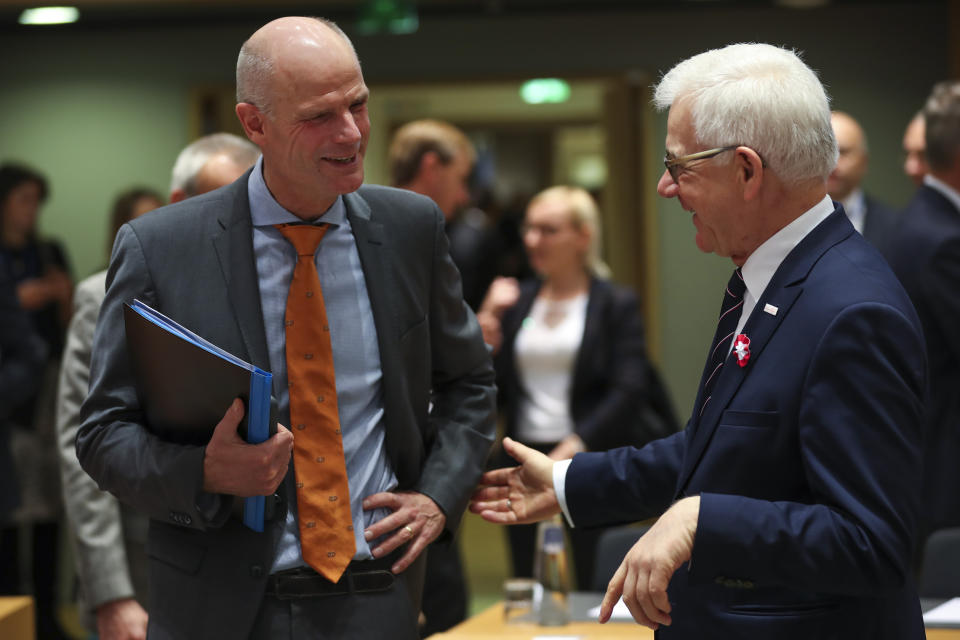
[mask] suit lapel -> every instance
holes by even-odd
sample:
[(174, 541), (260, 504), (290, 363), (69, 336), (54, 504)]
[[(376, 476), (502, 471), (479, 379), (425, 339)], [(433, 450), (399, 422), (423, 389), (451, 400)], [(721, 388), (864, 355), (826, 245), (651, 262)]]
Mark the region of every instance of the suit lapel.
[(379, 223), (371, 221), (371, 208), (357, 191), (343, 196), (345, 201), (347, 216), (354, 235), (369, 297), (381, 352), (381, 363), (385, 376), (390, 362), (394, 361), (383, 352), (386, 346), (384, 337), (396, 334), (397, 320), (392, 313), (394, 306), (390, 304), (390, 282), (386, 259), (386, 250), (383, 226)]
[(235, 319), (239, 327), (251, 363), (265, 370), (270, 368), (259, 289), (259, 282), (253, 250), (252, 227), (247, 187), (249, 172), (226, 188), (228, 197), (233, 201), (218, 217), (220, 231), (213, 236), (212, 240)]
[[(699, 417), (694, 415), (688, 428), (687, 452), (678, 482), (678, 494), (683, 494), (692, 474), (703, 455), (727, 407), (762, 355), (764, 349), (774, 337), (777, 329), (803, 291), (803, 283), (816, 262), (829, 248), (855, 232), (842, 210), (838, 207), (831, 215), (806, 236), (789, 254), (777, 270), (756, 304), (742, 330), (750, 339), (750, 358), (746, 366), (740, 367), (732, 351), (725, 362), (708, 403)], [(775, 315), (766, 311), (767, 305), (776, 307)], [(702, 395), (702, 386), (697, 395)]]
[[(399, 350), (399, 321), (391, 292), (395, 286), (389, 267), (389, 252), (382, 223), (372, 221), (370, 206), (358, 191), (344, 195), (347, 216), (354, 236), (369, 299), (377, 337), (381, 365), (385, 416), (402, 413), (396, 393), (397, 386), (392, 382), (403, 380), (406, 374), (405, 364)], [(390, 424), (401, 424), (402, 420), (394, 423), (388, 418), (384, 422), (387, 427), (384, 432), (387, 455), (399, 479), (409, 475), (413, 471), (408, 468), (410, 457), (403, 454), (409, 443), (402, 433), (390, 428)]]

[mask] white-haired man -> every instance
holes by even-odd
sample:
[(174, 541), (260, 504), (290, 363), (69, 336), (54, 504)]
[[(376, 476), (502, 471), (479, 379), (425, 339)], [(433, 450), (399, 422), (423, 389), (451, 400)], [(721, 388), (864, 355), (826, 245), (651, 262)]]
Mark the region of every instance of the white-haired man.
[[(80, 422), (80, 406), (87, 393), (90, 377), (90, 361), (96, 321), (105, 295), (107, 271), (103, 269), (78, 283), (74, 296), (74, 307), (61, 366), (57, 400), (57, 423), (62, 484), (66, 511), (70, 525), (78, 576), (78, 605), (82, 622), (102, 640), (133, 640), (147, 636), (147, 559), (145, 547), (147, 532), (147, 517), (101, 490), (81, 468), (76, 456), (75, 441)], [(211, 191), (234, 181), (256, 162), (260, 152), (254, 144), (233, 134), (219, 133), (205, 136), (187, 145), (178, 155), (172, 172), (170, 199), (175, 202)], [(147, 197), (148, 207), (137, 202), (125, 207), (116, 207), (111, 232), (111, 241), (121, 225), (162, 205), (152, 197)]]
[(663, 514), (630, 551), (608, 586), (599, 618), (606, 622), (620, 594), (638, 623), (658, 629), (660, 638), (923, 638), (923, 626), (909, 568), (920, 494), (920, 437), (926, 358), (919, 322), (907, 296), (887, 266), (826, 195), (826, 180), (838, 156), (826, 95), (814, 73), (791, 51), (752, 43), (710, 51), (684, 61), (665, 75), (655, 91), (656, 105), (669, 110), (664, 173), (657, 190), (691, 212), (699, 249), (731, 258), (737, 267), (730, 281), (687, 430), (642, 448), (579, 454), (569, 463), (556, 463), (510, 440), (504, 444), (522, 466), (488, 472), (471, 508), (493, 522), (528, 522), (561, 511), (577, 526), (627, 522)]

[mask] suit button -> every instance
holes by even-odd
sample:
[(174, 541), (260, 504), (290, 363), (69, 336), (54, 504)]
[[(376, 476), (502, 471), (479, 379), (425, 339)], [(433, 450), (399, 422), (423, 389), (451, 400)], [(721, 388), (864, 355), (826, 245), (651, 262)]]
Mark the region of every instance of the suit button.
[(260, 578), (263, 574), (263, 568), (259, 565), (252, 565), (250, 568), (250, 574), (252, 578)]

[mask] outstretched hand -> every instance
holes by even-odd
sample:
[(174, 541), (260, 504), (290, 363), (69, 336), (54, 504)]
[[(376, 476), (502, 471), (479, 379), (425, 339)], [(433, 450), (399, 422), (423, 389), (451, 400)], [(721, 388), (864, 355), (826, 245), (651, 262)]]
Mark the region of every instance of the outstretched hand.
[(481, 484), (471, 498), (470, 511), (493, 523), (504, 524), (520, 524), (537, 522), (560, 512), (560, 506), (553, 487), (553, 460), (541, 453), (505, 437), (503, 441), (504, 450), (520, 464), (516, 467), (496, 469), (483, 474)]
[(673, 574), (682, 564), (690, 559), (699, 516), (700, 496), (693, 496), (677, 502), (651, 527), (629, 551), (608, 585), (601, 607), (599, 622), (604, 623), (609, 620), (617, 600), (621, 597), (637, 623), (655, 630), (662, 624), (670, 625), (672, 621), (670, 616), (671, 608), (667, 592), (667, 587)]

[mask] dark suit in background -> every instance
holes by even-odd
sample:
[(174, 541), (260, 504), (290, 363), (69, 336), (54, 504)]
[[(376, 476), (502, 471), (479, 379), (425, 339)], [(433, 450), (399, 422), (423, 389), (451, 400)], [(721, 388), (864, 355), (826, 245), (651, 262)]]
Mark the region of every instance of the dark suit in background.
[(899, 218), (898, 211), (864, 193), (865, 212), (864, 225), (862, 232), (863, 236), (883, 253), (891, 240)]
[(960, 210), (937, 189), (925, 185), (920, 188), (902, 215), (901, 222), (889, 244), (887, 256), (891, 266), (910, 296), (922, 323), (929, 357), (930, 392), (925, 419), (923, 535), (938, 527), (960, 525), (960, 378)]
[[(154, 637), (247, 638), (261, 602), (285, 514), (279, 513), (261, 534), (248, 530), (231, 514), (231, 500), (217, 495), (212, 511), (197, 505), (210, 497), (201, 490), (204, 448), (173, 445), (159, 440), (145, 428), (125, 350), (122, 304), (137, 297), (237, 356), (268, 370), (269, 364), (253, 251), (246, 175), (229, 187), (185, 201), (125, 226), (118, 236), (108, 278), (108, 288), (95, 339), (90, 395), (83, 408), (84, 423), (78, 437), (78, 455), (85, 469), (106, 489), (151, 517), (148, 545), (150, 558), (150, 630)], [(448, 531), (456, 528), (492, 437), (493, 372), (474, 319), (462, 302), (456, 270), (447, 254), (441, 214), (426, 198), (389, 188), (366, 187), (344, 198), (368, 289), (382, 365), (387, 457), (402, 489), (412, 489), (430, 496), (445, 511)], [(375, 610), (378, 594), (371, 594), (368, 607)], [(292, 469), (284, 484), (293, 482)]]

